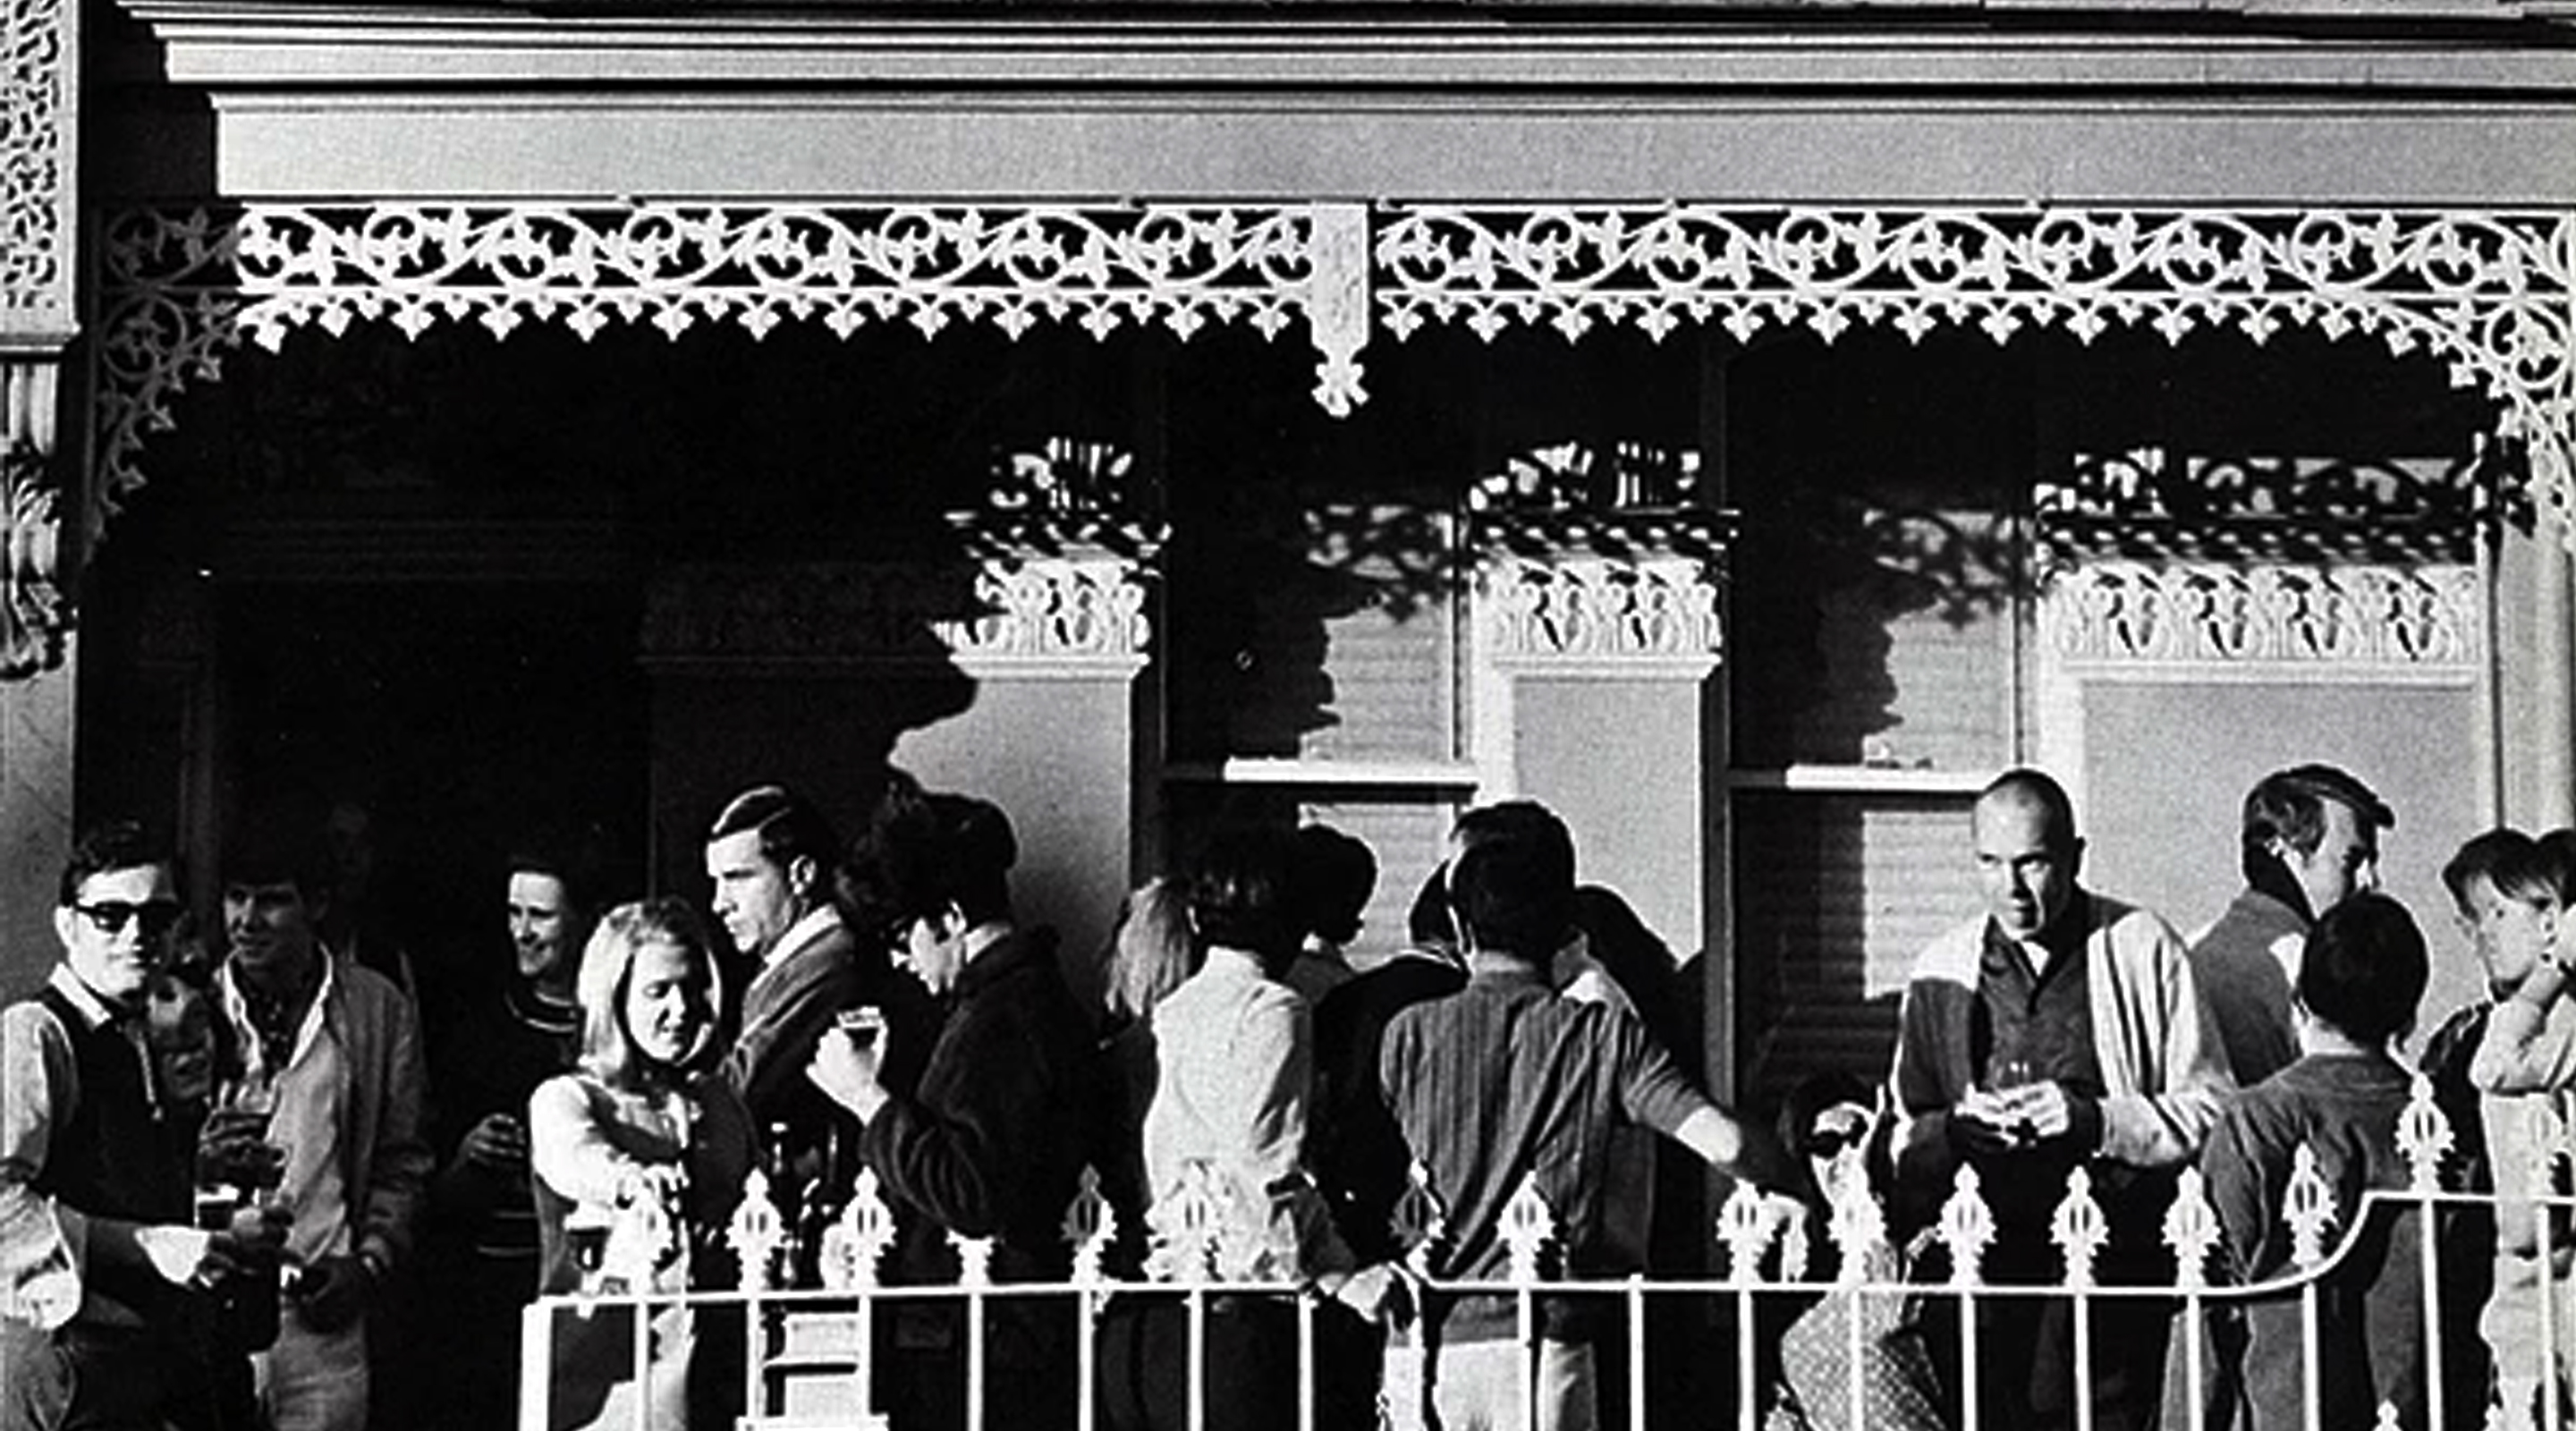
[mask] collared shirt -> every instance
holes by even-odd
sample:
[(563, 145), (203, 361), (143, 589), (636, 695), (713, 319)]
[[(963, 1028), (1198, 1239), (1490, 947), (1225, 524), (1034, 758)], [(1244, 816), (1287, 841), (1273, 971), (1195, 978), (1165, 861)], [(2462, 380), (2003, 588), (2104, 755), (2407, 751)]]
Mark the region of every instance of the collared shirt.
[[(1219, 1247), (1220, 1271), (1229, 1277), (1295, 1279), (1353, 1266), (1301, 1161), (1312, 1076), (1312, 1041), (1308, 1010), (1295, 991), (1262, 975), (1256, 957), (1244, 951), (1215, 947), (1200, 969), (1156, 1006), (1153, 1028), (1160, 1075), (1143, 1127), (1145, 1165), (1158, 1233), (1169, 1229), (1192, 1164), (1206, 1166), (1225, 1206)], [(1189, 1256), (1192, 1249), (1159, 1245), (1157, 1251)]]
[(764, 971), (774, 967), (828, 930), (843, 923), (836, 906), (825, 900), (798, 918), (764, 952), (762, 962)]
[(1999, 1087), (2053, 1081), (2097, 1100), (2103, 1095), (2104, 1083), (2092, 1027), (2088, 962), (2081, 951), (2088, 920), (2073, 911), (2037, 940), (2025, 941), (2008, 936), (1989, 921), (1980, 962), (1978, 995), (1989, 1038), (1978, 1074), (1988, 1086)]
[[(1431, 1267), (1441, 1280), (1499, 1280), (1507, 1274), (1511, 1250), (1502, 1237), (1505, 1208), (1529, 1180), (1551, 1211), (1572, 1274), (1585, 1275), (1598, 1269), (1604, 1154), (1613, 1128), (1625, 1121), (1673, 1136), (1691, 1115), (1710, 1106), (1636, 1020), (1610, 1007), (1560, 998), (1541, 969), (1504, 954), (1482, 953), (1470, 957), (1468, 984), (1455, 994), (1406, 1007), (1390, 1019), (1380, 1057), (1380, 1076), (1390, 1108), (1413, 1154), (1430, 1171), (1432, 1191), (1445, 1208), (1447, 1236)], [(1464, 1298), (1448, 1315), (1446, 1335), (1467, 1342), (1512, 1335), (1513, 1313), (1509, 1297)], [(1545, 1311), (1552, 1336), (1569, 1331), (1561, 1307)]]
[(253, 1022), (249, 1001), (229, 964), (218, 974), (224, 1007), (251, 1058), (253, 1068), (273, 1080), (274, 1096), (269, 1141), (286, 1149), (286, 1161), (277, 1196), (293, 1213), (287, 1251), (307, 1261), (352, 1251), (346, 1166), (340, 1146), (351, 1075), (348, 1050), (328, 1014), (339, 975), (335, 956), (316, 945), (321, 977), (296, 1029), (291, 1047), (282, 1052), (265, 1046)]

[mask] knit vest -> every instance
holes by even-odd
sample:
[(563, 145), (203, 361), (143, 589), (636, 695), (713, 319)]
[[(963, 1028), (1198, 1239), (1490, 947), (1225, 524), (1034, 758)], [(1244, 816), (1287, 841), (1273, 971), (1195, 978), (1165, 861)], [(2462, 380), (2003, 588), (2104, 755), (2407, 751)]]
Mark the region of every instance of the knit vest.
[[(47, 986), (38, 997), (64, 1030), (74, 1054), (75, 1078), (69, 1108), (53, 1124), (45, 1166), (31, 1183), (37, 1191), (85, 1214), (152, 1224), (186, 1224), (191, 1217), (190, 1157), (183, 1127), (156, 1116), (143, 1064), (135, 1045), (112, 1023), (92, 1028), (61, 991)], [(87, 1295), (118, 1304), (148, 1320), (175, 1290), (147, 1268), (105, 1269), (93, 1262), (85, 1272)]]

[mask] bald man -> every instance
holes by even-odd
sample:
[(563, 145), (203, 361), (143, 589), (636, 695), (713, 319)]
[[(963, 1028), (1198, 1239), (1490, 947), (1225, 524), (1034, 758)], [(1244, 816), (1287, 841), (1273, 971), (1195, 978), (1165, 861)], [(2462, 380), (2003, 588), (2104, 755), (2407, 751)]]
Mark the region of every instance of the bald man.
[[(1905, 995), (1891, 1090), (1900, 1116), (1896, 1215), (1907, 1232), (1934, 1219), (1962, 1166), (1976, 1168), (1997, 1229), (1982, 1268), (1988, 1282), (2056, 1285), (2063, 1262), (2048, 1234), (2073, 1169), (2086, 1168), (2112, 1231), (2097, 1268), (2104, 1281), (2153, 1282), (2170, 1276), (2158, 1229), (2180, 1167), (2195, 1157), (2232, 1083), (2214, 1022), (2196, 992), (2185, 941), (2159, 916), (2085, 889), (2079, 881), (2084, 846), (2066, 792), (2045, 773), (2021, 768), (1998, 777), (1977, 798), (1970, 823), (1983, 913), (1938, 938), (1918, 960)], [(1983, 1425), (2000, 1428), (2073, 1426), (2076, 1420), (2071, 1303), (2059, 1298), (2012, 1298), (1981, 1305)], [(2093, 1408), (2098, 1431), (2152, 1425), (2158, 1404), (2167, 1308), (2143, 1299), (2103, 1299), (2094, 1310)]]

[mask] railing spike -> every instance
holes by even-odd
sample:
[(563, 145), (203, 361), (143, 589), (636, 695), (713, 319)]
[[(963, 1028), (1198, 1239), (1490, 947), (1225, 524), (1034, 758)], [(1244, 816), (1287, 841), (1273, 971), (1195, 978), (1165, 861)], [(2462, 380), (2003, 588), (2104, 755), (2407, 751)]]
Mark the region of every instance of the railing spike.
[(2197, 1167), (2186, 1167), (2180, 1175), (2174, 1197), (2162, 1221), (2163, 1239), (2176, 1258), (2177, 1286), (2185, 1292), (2206, 1288), (2208, 1263), (2223, 1234), (2214, 1208), (2207, 1199), (2205, 1178)]
[(2051, 1237), (2064, 1259), (2066, 1285), (2073, 1288), (2091, 1288), (2095, 1283), (2096, 1261), (2109, 1235), (2106, 1217), (2092, 1194), (2089, 1171), (2079, 1166), (2069, 1173), (2066, 1193), (2051, 1218)]
[(1541, 1263), (1547, 1245), (1555, 1239), (1554, 1216), (1532, 1175), (1526, 1176), (1503, 1210), (1499, 1235), (1508, 1250), (1510, 1279), (1519, 1283), (1539, 1280)]
[(2322, 1176), (2312, 1144), (2300, 1144), (2294, 1151), (2292, 1171), (2286, 1188), (2283, 1218), (2291, 1232), (2293, 1264), (2302, 1268), (2315, 1267), (2325, 1259), (2325, 1236), (2339, 1218), (2332, 1191)]
[(786, 1234), (785, 1220), (773, 1200), (767, 1173), (755, 1165), (745, 1178), (741, 1199), (727, 1228), (727, 1240), (737, 1258), (743, 1290), (771, 1290), (780, 1286)]
[(2410, 1187), (2417, 1192), (2437, 1192), (2441, 1187), (2440, 1172), (2442, 1161), (2455, 1145), (2455, 1138), (2447, 1118), (2436, 1102), (2432, 1081), (2428, 1075), (2418, 1070), (2412, 1077), (2408, 1104), (2400, 1116), (2397, 1129), (2398, 1147), (2410, 1166)]
[(1994, 1217), (1981, 1193), (1979, 1175), (1974, 1167), (1962, 1164), (1955, 1175), (1953, 1192), (1941, 1207), (1937, 1236), (1948, 1252), (1950, 1263), (1950, 1283), (1955, 1286), (1975, 1286), (1981, 1279), (1982, 1257), (1995, 1236)]

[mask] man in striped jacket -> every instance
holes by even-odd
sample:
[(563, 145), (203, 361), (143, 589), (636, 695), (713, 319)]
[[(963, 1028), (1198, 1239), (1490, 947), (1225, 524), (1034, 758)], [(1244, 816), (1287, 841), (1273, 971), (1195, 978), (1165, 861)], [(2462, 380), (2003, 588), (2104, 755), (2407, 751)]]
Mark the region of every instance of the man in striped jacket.
[[(1989, 1283), (2056, 1284), (2064, 1262), (2049, 1233), (2074, 1169), (2086, 1169), (2111, 1231), (2095, 1269), (2105, 1281), (2166, 1281), (2171, 1267), (2159, 1231), (2180, 1167), (2195, 1156), (2233, 1082), (2213, 1020), (2196, 991), (2185, 941), (2160, 917), (2081, 887), (2082, 848), (2068, 795), (2050, 776), (2028, 769), (2006, 772), (1980, 793), (1971, 821), (1984, 914), (1938, 938), (1918, 960), (1906, 992), (1892, 1086), (1897, 1112), (1897, 1223), (1905, 1233), (1933, 1222), (1963, 1167), (1975, 1169), (1996, 1230), (1981, 1267)], [(2073, 1426), (2078, 1388), (2089, 1385), (2099, 1431), (2153, 1424), (2159, 1397), (2167, 1309), (2142, 1299), (2103, 1299), (2094, 1310), (2094, 1362), (2084, 1382), (2073, 1365), (2072, 1304), (2063, 1298), (1994, 1298), (1980, 1306), (1980, 1401), (1988, 1428)], [(1936, 1331), (1931, 1346), (1958, 1345)]]

